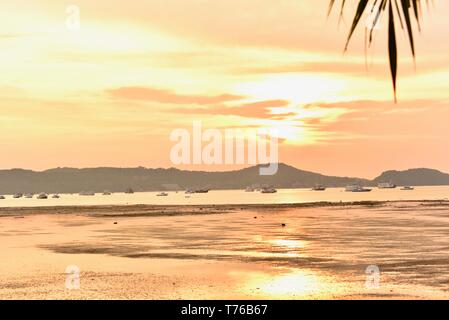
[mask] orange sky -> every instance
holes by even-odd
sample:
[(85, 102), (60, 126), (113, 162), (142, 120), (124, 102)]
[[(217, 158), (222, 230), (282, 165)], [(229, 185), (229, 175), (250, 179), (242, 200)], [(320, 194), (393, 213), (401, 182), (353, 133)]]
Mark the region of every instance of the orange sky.
[[(342, 51), (355, 4), (349, 4), (342, 24), (338, 27), (336, 15), (326, 20), (328, 0), (155, 0), (143, 1), (85, 0), (73, 1), (81, 10), (81, 30), (67, 30), (66, 1), (48, 0), (32, 1), (18, 0), (2, 3), (0, 39), (0, 107), (0, 146), (2, 153), (0, 168), (20, 167), (40, 170), (60, 166), (86, 167), (101, 166), (122, 166), (171, 167), (169, 133), (176, 128), (190, 128), (194, 120), (202, 120), (204, 127), (224, 129), (231, 127), (266, 127), (278, 129), (281, 140), (279, 160), (300, 168), (329, 174), (373, 177), (387, 169), (403, 169), (415, 167), (430, 167), (449, 172), (449, 57), (449, 1), (435, 1), (435, 7), (424, 13), (422, 34), (417, 35), (417, 62), (415, 71), (404, 32), (399, 33), (401, 62), (399, 67), (398, 104), (393, 104), (386, 53), (385, 20), (378, 32), (374, 45), (368, 56), (369, 70), (365, 70), (365, 57), (363, 47), (363, 28), (359, 29), (346, 55)], [(194, 170), (222, 170), (234, 167), (192, 166)]]

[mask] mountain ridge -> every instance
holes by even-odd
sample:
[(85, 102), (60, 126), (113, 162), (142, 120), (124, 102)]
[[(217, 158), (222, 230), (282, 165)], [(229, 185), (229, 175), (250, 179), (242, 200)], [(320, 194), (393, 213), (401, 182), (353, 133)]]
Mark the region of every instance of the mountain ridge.
[(182, 170), (175, 168), (147, 168), (143, 167), (125, 168), (110, 167), (82, 168), (61, 167), (38, 171), (17, 168), (5, 170), (0, 170), (0, 194), (48, 192), (46, 193), (77, 193), (83, 190), (88, 191), (100, 192), (107, 190), (114, 192), (121, 192), (130, 187), (137, 191), (183, 190), (188, 188), (241, 189), (251, 185), (258, 186), (269, 185), (279, 188), (310, 188), (317, 184), (322, 184), (328, 187), (343, 187), (349, 184), (359, 183), (368, 186), (374, 186), (378, 183), (391, 181), (396, 184), (417, 186), (428, 185), (449, 185), (449, 174), (434, 169), (422, 168), (410, 169), (401, 171), (393, 170), (385, 171), (380, 175), (372, 180), (355, 177), (348, 177), (332, 176), (299, 169), (283, 163), (279, 163), (278, 172), (272, 176), (259, 176), (259, 168), (266, 165), (258, 165), (236, 170), (215, 172)]

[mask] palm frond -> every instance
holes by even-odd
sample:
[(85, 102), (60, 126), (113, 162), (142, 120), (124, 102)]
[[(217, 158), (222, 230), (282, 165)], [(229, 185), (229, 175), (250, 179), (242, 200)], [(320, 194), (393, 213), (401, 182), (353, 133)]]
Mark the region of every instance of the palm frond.
[[(406, 33), (408, 37), (411, 51), (414, 60), (416, 56), (414, 37), (415, 29), (421, 30), (421, 0), (359, 0), (359, 1), (349, 32), (345, 46), (345, 51), (347, 50), (351, 39), (361, 20), (368, 10), (374, 15), (374, 20), (369, 33), (369, 37), (364, 41), (368, 41), (368, 46), (371, 45), (373, 38), (373, 31), (383, 14), (388, 15), (388, 44), (390, 67), (394, 93), (394, 98), (396, 102), (396, 93), (397, 71), (398, 65), (397, 60), (398, 58), (396, 36), (396, 20), (399, 20), (402, 29), (406, 28)], [(330, 15), (337, 0), (330, 0), (328, 15)], [(340, 19), (342, 16), (346, 1), (342, 0), (340, 12)], [(428, 5), (428, 0), (426, 0), (426, 4)]]

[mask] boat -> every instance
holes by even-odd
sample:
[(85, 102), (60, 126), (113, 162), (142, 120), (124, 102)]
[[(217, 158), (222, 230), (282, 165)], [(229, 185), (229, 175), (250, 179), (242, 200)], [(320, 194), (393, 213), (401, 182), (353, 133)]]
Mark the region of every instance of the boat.
[(266, 194), (273, 193), (277, 193), (277, 190), (275, 188), (271, 187), (266, 187), (261, 189), (261, 193)]
[(102, 195), (110, 195), (113, 193), (109, 192), (111, 191), (105, 190)]
[(411, 186), (405, 186), (401, 188), (401, 190), (406, 191), (413, 191), (415, 188)]
[(38, 199), (48, 199), (48, 195), (45, 193), (40, 193), (37, 198)]
[(162, 193), (157, 194), (157, 196), (162, 197), (168, 196), (168, 193), (164, 192), (160, 192)]
[(211, 190), (206, 188), (202, 188), (200, 189), (187, 189), (185, 192), (185, 194), (189, 194), (202, 193), (207, 193)]
[(27, 193), (27, 195), (26, 193), (24, 197), (29, 199), (32, 198), (33, 198), (33, 194), (29, 193)]
[(13, 198), (17, 199), (18, 198), (22, 198), (23, 196), (23, 194), (21, 193), (17, 193), (13, 195)]
[(135, 191), (131, 188), (127, 188), (125, 191), (125, 194), (133, 194), (134, 192)]
[(54, 199), (58, 199), (61, 197), (57, 194), (55, 194), (51, 197)]
[(326, 187), (322, 185), (316, 184), (318, 185), (316, 185), (311, 189), (314, 191), (325, 191), (326, 189)]
[(369, 188), (360, 187), (356, 189), (351, 192), (370, 192), (373, 190)]
[(359, 185), (350, 185), (346, 187), (345, 191), (348, 192), (370, 192), (373, 190), (369, 188), (365, 188)]
[(245, 192), (254, 192), (255, 190), (255, 189), (251, 187), (247, 187), (245, 190)]
[(383, 182), (379, 183), (377, 187), (380, 189), (393, 189), (397, 187), (397, 186), (390, 181), (391, 182)]
[(82, 191), (78, 194), (81, 196), (95, 196), (95, 193), (92, 191)]
[(202, 188), (204, 189), (199, 189), (195, 190), (195, 193), (207, 193), (211, 190), (210, 189)]

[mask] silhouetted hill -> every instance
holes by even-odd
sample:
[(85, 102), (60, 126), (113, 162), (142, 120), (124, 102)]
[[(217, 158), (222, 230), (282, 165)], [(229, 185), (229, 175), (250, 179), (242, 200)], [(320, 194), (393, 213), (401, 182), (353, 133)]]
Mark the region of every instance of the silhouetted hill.
[(135, 168), (89, 168), (85, 169), (65, 168), (59, 168), (38, 172), (20, 169), (4, 170), (0, 171), (0, 194), (10, 194), (18, 192), (25, 193), (29, 192), (34, 193), (42, 192), (55, 193), (77, 193), (83, 190), (99, 192), (106, 190), (114, 192), (120, 192), (130, 187), (137, 191), (153, 191), (208, 187), (212, 189), (231, 189), (244, 188), (250, 185), (271, 185), (277, 188), (290, 188), (311, 187), (318, 183), (331, 187), (343, 186), (356, 182), (369, 183), (368, 180), (355, 178), (326, 176), (316, 173), (300, 170), (284, 164), (279, 164), (278, 174), (271, 176), (259, 176), (259, 165), (240, 170), (221, 172), (190, 171), (174, 169), (150, 169), (141, 167)]
[(50, 193), (77, 193), (81, 191), (91, 191), (100, 192), (107, 190), (114, 192), (123, 192), (126, 188), (130, 187), (137, 191), (182, 190), (190, 188), (233, 189), (242, 189), (252, 185), (256, 186), (271, 185), (277, 188), (310, 188), (317, 184), (322, 184), (328, 187), (343, 187), (349, 184), (358, 183), (365, 185), (374, 185), (378, 183), (391, 181), (396, 184), (417, 186), (426, 185), (449, 185), (449, 175), (436, 170), (428, 169), (414, 169), (403, 171), (387, 171), (372, 181), (358, 178), (329, 176), (307, 171), (301, 170), (285, 164), (279, 164), (278, 174), (271, 176), (259, 176), (259, 165), (240, 170), (221, 172), (192, 171), (173, 169), (150, 169), (141, 167), (135, 168), (88, 168), (84, 169), (68, 168), (58, 168), (39, 172), (20, 169), (0, 170), (0, 194), (10, 194), (18, 192), (27, 193), (45, 192)]
[(417, 169), (411, 169), (403, 171), (395, 171), (393, 170), (384, 172), (378, 177), (373, 180), (375, 183), (392, 181), (394, 183), (398, 185), (424, 186), (441, 185), (449, 185), (449, 174), (444, 173), (437, 170), (424, 168), (419, 168)]

